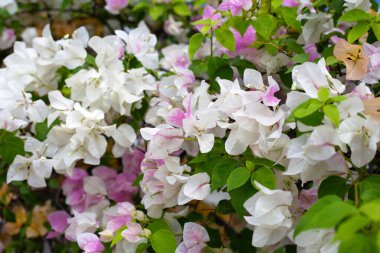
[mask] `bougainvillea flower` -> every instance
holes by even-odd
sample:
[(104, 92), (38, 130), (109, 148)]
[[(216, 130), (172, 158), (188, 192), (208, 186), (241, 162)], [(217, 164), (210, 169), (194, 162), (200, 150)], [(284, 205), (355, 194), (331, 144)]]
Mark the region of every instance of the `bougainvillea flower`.
[(68, 225), (68, 218), (70, 218), (69, 214), (65, 211), (55, 211), (50, 214), (49, 213), (48, 220), (53, 230), (48, 233), (47, 238), (53, 238), (59, 235), (60, 234), (64, 233), (65, 230)]
[(78, 235), (78, 244), (80, 248), (85, 252), (83, 253), (99, 253), (104, 251), (104, 247), (100, 240), (95, 234), (91, 233), (83, 233)]
[(338, 60), (343, 61), (346, 66), (346, 80), (360, 80), (366, 76), (368, 69), (369, 60), (367, 56), (363, 54), (363, 48), (361, 45), (357, 45), (349, 44), (345, 39), (340, 39), (337, 43), (334, 48), (333, 54)]
[(106, 0), (106, 4), (105, 9), (112, 14), (119, 14), (120, 10), (124, 9), (128, 4), (128, 0)]
[(252, 6), (252, 1), (250, 0), (225, 0), (219, 5), (218, 9), (224, 11), (230, 10), (233, 16), (240, 15), (241, 15), (243, 10), (248, 11)]

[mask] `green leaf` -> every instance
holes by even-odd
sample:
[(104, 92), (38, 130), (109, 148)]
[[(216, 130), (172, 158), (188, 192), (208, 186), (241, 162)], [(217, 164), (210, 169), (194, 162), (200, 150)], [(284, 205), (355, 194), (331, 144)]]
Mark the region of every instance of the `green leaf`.
[(323, 111), (324, 113), (333, 124), (337, 127), (339, 126), (340, 118), (339, 110), (338, 110), (337, 106), (332, 104), (328, 104), (328, 105), (323, 106)]
[(188, 52), (189, 50), (189, 56), (190, 60), (192, 60), (195, 54), (201, 46), (204, 39), (204, 35), (200, 33), (195, 33), (190, 39), (189, 43), (189, 47)]
[(255, 181), (266, 187), (270, 189), (275, 189), (276, 187), (276, 179), (274, 174), (271, 169), (263, 167), (254, 171), (251, 176), (251, 182), (253, 186), (257, 189), (260, 189), (255, 185)]
[(253, 24), (254, 27), (257, 33), (262, 36), (262, 37), (268, 41), (269, 41), (271, 37), (274, 33), (276, 31), (277, 25), (277, 20), (271, 15), (262, 15), (264, 16), (259, 16)]
[(152, 234), (150, 238), (152, 246), (152, 247), (156, 253), (174, 253), (177, 247), (176, 242), (175, 236), (170, 231), (166, 230), (158, 230), (158, 231)]
[(360, 211), (365, 214), (373, 221), (377, 223), (380, 222), (380, 199), (374, 201), (367, 203), (366, 203), (360, 207)]
[(215, 33), (217, 41), (224, 47), (232, 52), (236, 51), (235, 50), (235, 39), (232, 32), (228, 29), (222, 27), (215, 30)]
[(312, 114), (317, 111), (322, 107), (323, 103), (322, 103), (318, 100), (314, 99), (310, 99), (308, 100), (297, 107), (294, 111), (294, 116), (297, 118), (304, 118)]
[(146, 243), (139, 243), (137, 247), (135, 253), (140, 253), (147, 252), (146, 249), (150, 246)]
[(371, 26), (371, 27), (378, 41), (380, 41), (380, 23), (377, 23), (373, 20), (372, 19)]
[(283, 1), (284, 0), (272, 0), (271, 3), (271, 9), (272, 11), (276, 11), (276, 9), (280, 7), (282, 5)]
[(274, 162), (268, 159), (259, 157), (246, 157), (250, 160), (246, 162), (247, 169), (248, 168), (249, 168), (247, 164), (249, 163), (247, 162), (252, 162), (254, 166), (260, 165), (265, 167), (282, 171), (285, 171), (285, 167), (280, 164)]
[(301, 232), (313, 229), (333, 228), (343, 219), (351, 215), (358, 213), (358, 210), (353, 206), (349, 204), (342, 201), (338, 196), (334, 195), (329, 195), (320, 199), (302, 216), (295, 229), (294, 236), (296, 236)]
[(0, 155), (5, 162), (9, 164), (12, 163), (16, 155), (24, 155), (25, 153), (23, 140), (14, 135), (16, 134), (15, 133), (9, 132), (3, 129), (0, 129)]
[(329, 66), (339, 62), (334, 56), (330, 56), (326, 58), (326, 66)]
[(246, 182), (243, 186), (230, 191), (231, 201), (231, 203), (235, 210), (238, 215), (242, 218), (245, 212), (243, 205), (245, 201), (256, 193), (257, 191), (251, 184), (250, 182)]
[(360, 22), (352, 28), (348, 34), (348, 43), (352, 43), (358, 39), (369, 30), (370, 26), (371, 25), (367, 22)]
[(380, 198), (380, 175), (373, 175), (363, 180), (360, 184), (360, 199), (365, 202), (369, 202)]
[(171, 231), (170, 227), (169, 226), (165, 220), (161, 218), (161, 219), (154, 220), (153, 222), (149, 224), (147, 228), (152, 232), (150, 233), (154, 233), (160, 230), (167, 230)]
[(310, 56), (308, 53), (302, 53), (300, 54), (295, 54), (292, 58), (293, 61), (297, 63), (301, 63), (301, 64), (308, 61), (308, 60)]
[(180, 3), (176, 3), (173, 8), (174, 12), (180, 16), (190, 16), (191, 14), (191, 12), (188, 6), (183, 2), (178, 2)]
[(44, 121), (36, 124), (35, 127), (35, 131), (36, 133), (35, 138), (41, 141), (44, 141), (47, 137), (47, 135), (52, 128), (60, 123), (60, 120), (57, 118), (48, 128), (48, 125), (47, 120)]
[(156, 5), (152, 7), (149, 10), (149, 15), (153, 20), (157, 20), (163, 15), (165, 11), (165, 7), (162, 5)]
[(234, 16), (229, 19), (230, 21), (231, 26), (240, 33), (241, 36), (243, 37), (247, 29), (250, 24), (250, 23), (245, 20), (244, 19), (242, 16)]
[(361, 215), (355, 215), (344, 222), (339, 226), (337, 230), (336, 236), (335, 238), (339, 240), (345, 240), (350, 237), (350, 236), (366, 226), (370, 223), (369, 219), (364, 217)]
[(60, 7), (60, 14), (62, 14), (65, 10), (65, 9), (71, 5), (72, 4), (72, 0), (63, 0)]
[(126, 228), (127, 230), (127, 226), (124, 225), (115, 231), (115, 235), (111, 243), (110, 247), (112, 247), (122, 240), (123, 238), (121, 234), (123, 230), (124, 231)]
[(297, 18), (298, 13), (297, 12), (297, 8), (283, 7), (281, 9), (282, 12), (281, 13), (283, 17), (286, 24), (291, 27), (297, 30), (297, 31), (301, 31), (301, 23)]
[(246, 165), (247, 168), (251, 171), (253, 171), (255, 168), (255, 164), (254, 163), (250, 161), (246, 161), (245, 165)]
[(250, 176), (250, 170), (245, 167), (239, 167), (231, 172), (230, 176), (228, 177), (227, 184), (227, 190), (228, 192), (241, 186), (245, 184), (248, 180)]
[(235, 169), (237, 165), (237, 161), (233, 159), (229, 158), (223, 158), (219, 164), (214, 168), (211, 181), (211, 189), (214, 190), (219, 188), (223, 186), (227, 183), (227, 179), (228, 179), (231, 172)]
[(360, 9), (352, 9), (344, 14), (339, 18), (338, 22), (357, 22), (366, 21), (370, 21), (372, 17), (372, 15)]
[(319, 91), (318, 92), (318, 97), (321, 102), (325, 102), (330, 98), (330, 94), (328, 89), (325, 87), (321, 87)]
[(353, 234), (348, 238), (340, 243), (339, 248), (339, 253), (370, 253), (379, 252), (376, 246), (375, 239), (372, 237), (361, 234), (355, 233), (357, 234)]
[(336, 195), (343, 199), (347, 192), (347, 187), (346, 180), (338, 176), (331, 176), (322, 181), (322, 182), (318, 190), (318, 197), (321, 198), (328, 195)]

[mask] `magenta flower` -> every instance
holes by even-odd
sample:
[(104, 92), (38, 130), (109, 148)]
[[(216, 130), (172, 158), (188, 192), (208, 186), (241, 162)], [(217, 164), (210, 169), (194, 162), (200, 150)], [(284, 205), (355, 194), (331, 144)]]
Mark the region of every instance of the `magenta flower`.
[(52, 212), (48, 217), (48, 220), (51, 226), (53, 231), (50, 231), (47, 236), (48, 239), (56, 237), (61, 234), (63, 234), (68, 225), (68, 218), (70, 218), (70, 216), (67, 212), (63, 211), (54, 211), (56, 212)]
[[(222, 24), (221, 18), (222, 18), (220, 13), (216, 13), (216, 10), (212, 7), (208, 5), (204, 8), (202, 16), (203, 17), (199, 20), (204, 20), (209, 19), (212, 21), (217, 21), (217, 24), (213, 26), (212, 25), (212, 30), (216, 29), (218, 27)], [(195, 26), (200, 32), (204, 25), (195, 25)]]
[(252, 1), (250, 0), (225, 0), (219, 5), (218, 9), (222, 11), (225, 11), (230, 10), (233, 16), (240, 15), (242, 15), (241, 14), (243, 10), (248, 11), (252, 6)]
[(104, 247), (100, 240), (95, 234), (89, 233), (83, 233), (78, 235), (78, 244), (80, 248), (85, 252), (83, 253), (99, 253), (104, 251)]

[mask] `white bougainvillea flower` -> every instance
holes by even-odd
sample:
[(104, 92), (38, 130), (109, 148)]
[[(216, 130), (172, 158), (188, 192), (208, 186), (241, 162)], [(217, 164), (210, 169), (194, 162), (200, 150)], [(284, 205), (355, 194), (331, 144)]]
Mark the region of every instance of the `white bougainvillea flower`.
[(98, 223), (96, 217), (96, 213), (92, 212), (85, 212), (79, 213), (74, 210), (73, 212), (74, 216), (74, 217), (68, 219), (68, 223), (69, 225), (65, 232), (65, 238), (71, 241), (75, 241), (77, 240), (79, 235), (83, 233), (93, 233), (96, 231)]
[(210, 239), (209, 235), (204, 227), (196, 223), (192, 222), (188, 222), (184, 224), (183, 237), (183, 242), (180, 243), (177, 248), (175, 252), (178, 253), (186, 253), (190, 252), (195, 253), (201, 253), (203, 249), (207, 246), (206, 243), (211, 240)]
[(310, 230), (300, 233), (294, 240), (293, 237), (294, 230), (289, 233), (289, 237), (297, 246), (297, 252), (306, 253), (315, 253), (319, 252), (324, 253), (337, 253), (339, 246), (339, 241), (332, 242), (335, 235), (335, 231), (331, 229), (324, 229), (322, 230)]
[(189, 67), (190, 61), (188, 55), (188, 46), (183, 44), (174, 44), (169, 46), (162, 49), (162, 53), (165, 57), (160, 60), (160, 65), (166, 70), (172, 70), (176, 68), (181, 68), (186, 69)]
[(154, 48), (157, 42), (156, 36), (149, 31), (149, 29), (143, 21), (141, 21), (136, 29), (131, 30), (129, 33), (119, 30), (115, 31), (116, 35), (123, 40), (126, 44), (126, 52), (129, 54), (133, 54), (146, 68), (155, 69), (158, 67), (159, 60), (158, 59), (158, 54)]
[(374, 157), (376, 153), (377, 147), (377, 143), (379, 140), (379, 127), (377, 123), (369, 118), (365, 118), (355, 115), (344, 120), (340, 125), (338, 131), (339, 137), (341, 141), (349, 146), (351, 150), (351, 160), (354, 165), (358, 167), (361, 167), (369, 163)]
[(261, 247), (274, 244), (284, 238), (291, 228), (293, 222), (291, 218), (292, 216), (289, 210), (289, 206), (291, 206), (292, 200), (292, 196), (291, 192), (279, 190), (271, 190), (263, 186), (259, 183), (255, 182), (256, 186), (260, 189), (260, 191), (247, 200), (244, 204), (245, 209), (253, 216), (245, 216), (246, 221), (250, 224), (254, 226), (254, 229), (252, 241), (252, 245), (256, 247)]
[(322, 87), (328, 88), (331, 94), (339, 94), (344, 93), (345, 87), (339, 80), (332, 78), (326, 68), (324, 58), (319, 60), (318, 64), (310, 62), (306, 62), (300, 65), (295, 66), (292, 72), (293, 83), (294, 87), (299, 89), (304, 90), (307, 95), (312, 98), (317, 98), (319, 89)]
[(41, 142), (36, 139), (29, 137), (25, 142), (25, 151), (33, 154), (29, 157), (25, 157), (17, 155), (15, 159), (8, 169), (7, 178), (7, 183), (14, 181), (18, 181), (27, 180), (28, 184), (33, 187), (45, 187), (46, 185), (45, 178), (49, 178), (52, 172), (54, 161), (49, 157), (52, 157), (55, 151), (45, 142)]
[(275, 93), (280, 90), (279, 87), (278, 83), (270, 76), (269, 75), (268, 80), (269, 85), (268, 87), (264, 85), (261, 73), (256, 70), (252, 69), (246, 69), (244, 72), (244, 85), (248, 88), (252, 88), (261, 92), (262, 92), (262, 98), (261, 98), (264, 104), (268, 106), (275, 106), (279, 104), (280, 100), (274, 96), (274, 92)]
[(347, 164), (342, 156), (336, 149), (339, 147), (343, 150), (346, 148), (339, 138), (338, 131), (330, 126), (323, 125), (315, 128), (311, 135), (304, 134), (290, 141), (287, 151), (287, 157), (289, 160), (289, 164), (284, 175), (298, 175), (303, 182), (320, 178), (327, 175), (334, 174), (343, 174), (347, 172)]
[(210, 179), (209, 175), (206, 173), (199, 173), (189, 177), (181, 177), (184, 182), (184, 183), (178, 197), (178, 203), (179, 205), (183, 205), (191, 201), (192, 200), (202, 200), (206, 198), (210, 193), (211, 192)]
[(183, 141), (183, 134), (181, 129), (176, 129), (169, 125), (160, 125), (155, 128), (143, 128), (140, 130), (141, 134), (144, 139), (149, 141), (148, 148), (146, 156), (151, 159), (164, 159), (171, 153), (177, 151), (181, 148)]
[(371, 3), (369, 0), (345, 0), (344, 6), (345, 6), (347, 10), (356, 9), (361, 9), (367, 12), (370, 8), (372, 4)]
[(0, 4), (0, 8), (4, 8), (5, 9), (12, 15), (16, 13), (18, 8), (18, 5), (16, 1), (14, 0), (2, 0)]
[(302, 32), (297, 41), (298, 43), (303, 44), (307, 44), (316, 43), (320, 41), (320, 36), (324, 33), (332, 29), (333, 28), (333, 24), (331, 15), (321, 12), (317, 13), (313, 13), (302, 15), (298, 15), (297, 18), (298, 20), (302, 20), (306, 19), (307, 20), (305, 24), (304, 24), (302, 28)]

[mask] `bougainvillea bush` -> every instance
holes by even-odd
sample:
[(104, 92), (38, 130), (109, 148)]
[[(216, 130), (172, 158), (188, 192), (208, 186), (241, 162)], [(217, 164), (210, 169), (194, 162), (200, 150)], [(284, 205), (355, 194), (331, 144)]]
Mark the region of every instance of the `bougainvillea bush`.
[(0, 45), (2, 64), (0, 71), (0, 252), (136, 252), (181, 253), (242, 252), (369, 253), (380, 252), (380, 184), (378, 143), (380, 139), (380, 100), (376, 98), (380, 92), (380, 19), (377, 2), (367, 0), (304, 0), (144, 1), (109, 0), (103, 1), (30, 1), (0, 0)]

